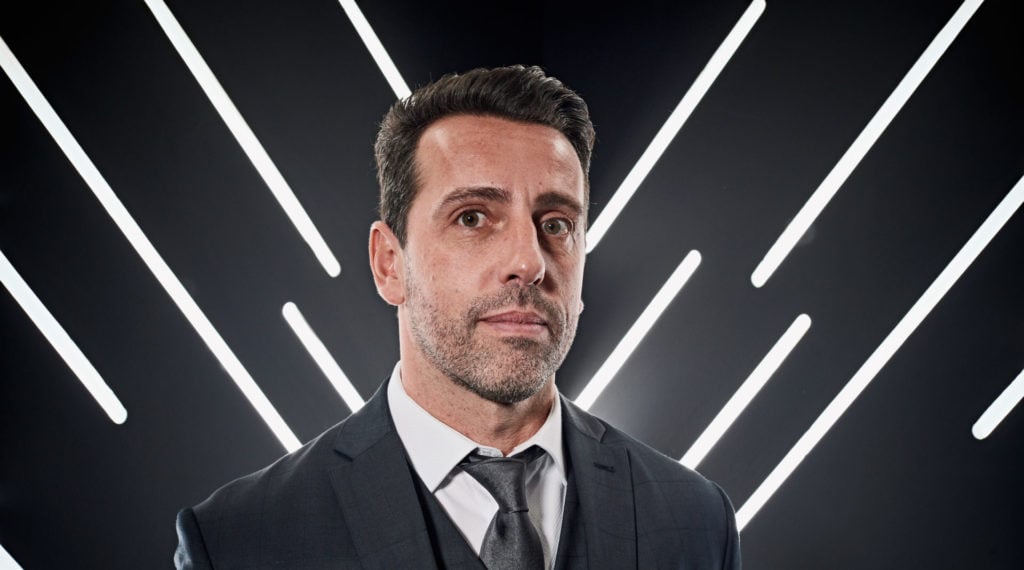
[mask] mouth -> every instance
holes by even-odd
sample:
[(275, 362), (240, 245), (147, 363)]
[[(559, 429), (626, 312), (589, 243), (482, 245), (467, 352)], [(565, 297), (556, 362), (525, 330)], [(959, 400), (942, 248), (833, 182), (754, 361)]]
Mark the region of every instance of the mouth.
[(512, 310), (481, 317), (478, 322), (500, 333), (531, 336), (538, 335), (547, 331), (548, 325), (547, 320), (538, 314), (531, 311)]

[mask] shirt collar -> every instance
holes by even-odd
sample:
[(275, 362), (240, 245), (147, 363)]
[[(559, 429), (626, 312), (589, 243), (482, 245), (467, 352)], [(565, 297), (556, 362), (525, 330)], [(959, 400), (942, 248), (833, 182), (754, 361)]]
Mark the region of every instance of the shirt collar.
[[(402, 384), (400, 362), (395, 365), (387, 390), (388, 403), (397, 432), (408, 454), (414, 469), (431, 492), (435, 492), (444, 482), (453, 469), (470, 453), (479, 449), (489, 455), (500, 455), (499, 451), (475, 442), (436, 418), (409, 397)], [(513, 449), (513, 455), (534, 445), (541, 447), (552, 458), (564, 480), (565, 468), (562, 439), (561, 405), (560, 398), (556, 396), (547, 420), (533, 436)]]

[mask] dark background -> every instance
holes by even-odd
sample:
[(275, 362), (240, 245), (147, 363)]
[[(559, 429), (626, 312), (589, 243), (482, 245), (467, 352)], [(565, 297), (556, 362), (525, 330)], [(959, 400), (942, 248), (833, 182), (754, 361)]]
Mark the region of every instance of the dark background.
[[(740, 507), (1024, 173), (1024, 14), (1020, 2), (989, 0), (975, 15), (773, 278), (756, 290), (748, 279), (756, 264), (958, 6), (954, 1), (773, 2), (587, 263), (580, 334), (557, 380), (563, 393), (575, 398), (688, 250), (700, 250), (702, 265), (591, 410), (671, 456), (680, 458), (798, 313), (811, 315), (811, 329), (779, 371), (700, 466)], [(286, 217), (141, 0), (133, 2), (5, 3), (0, 10), (0, 33), (156, 247), (300, 439), (305, 442), (350, 413), (280, 316), (283, 303), (295, 301), (364, 398), (389, 374), (398, 354), (394, 312), (376, 297), (366, 262), (366, 238), (377, 200), (371, 149), (377, 122), (395, 97), (339, 5), (331, 0), (174, 1), (169, 5), (339, 258), (343, 274), (328, 278)], [(168, 568), (175, 544), (174, 515), (227, 481), (270, 463), (284, 451), (140, 259), (6, 77), (0, 79), (0, 247), (126, 405), (128, 421), (113, 425), (8, 293), (0, 297), (0, 542), (24, 568)], [(1024, 411), (1018, 409), (984, 442), (971, 437), (970, 426), (1024, 366), (1024, 212), (1019, 210), (887, 366), (742, 533), (745, 568), (1014, 568), (1024, 556)], [(363, 10), (410, 87), (448, 72), (511, 63), (538, 63), (586, 97), (599, 133), (592, 173), (593, 220), (747, 6), (747, 1), (588, 3), (363, 1)]]

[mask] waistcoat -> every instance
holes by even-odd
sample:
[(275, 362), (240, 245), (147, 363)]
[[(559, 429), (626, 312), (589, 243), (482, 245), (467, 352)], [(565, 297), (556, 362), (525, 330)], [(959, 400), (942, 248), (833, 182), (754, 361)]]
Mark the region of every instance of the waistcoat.
[[(466, 570), (485, 570), (484, 565), (447, 514), (440, 502), (436, 499), (410, 465), (410, 469), (417, 488), (417, 494), (424, 517), (435, 559), (438, 568)], [(554, 570), (574, 570), (587, 568), (586, 540), (583, 521), (579, 516), (579, 503), (572, 467), (567, 464), (568, 477), (558, 549), (554, 566)]]

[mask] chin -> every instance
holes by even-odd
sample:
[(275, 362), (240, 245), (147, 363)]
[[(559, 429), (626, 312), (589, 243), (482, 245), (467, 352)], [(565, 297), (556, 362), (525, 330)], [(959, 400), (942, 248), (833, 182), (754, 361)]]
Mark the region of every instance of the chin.
[(542, 390), (553, 375), (554, 371), (548, 371), (546, 366), (540, 367), (536, 366), (526, 367), (532, 369), (525, 373), (513, 376), (507, 376), (509, 369), (524, 369), (511, 364), (509, 367), (494, 371), (485, 378), (476, 377), (454, 376), (453, 381), (482, 398), (492, 402), (506, 405), (519, 403), (532, 397)]

